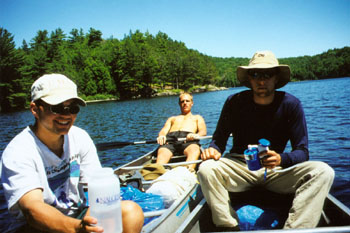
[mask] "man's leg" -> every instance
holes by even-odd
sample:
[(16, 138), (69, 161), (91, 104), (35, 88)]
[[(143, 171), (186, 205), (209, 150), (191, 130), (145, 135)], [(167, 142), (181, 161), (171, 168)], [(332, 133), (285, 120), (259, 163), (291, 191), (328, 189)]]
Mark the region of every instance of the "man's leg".
[(164, 164), (168, 163), (173, 155), (173, 154), (168, 148), (164, 147), (160, 147), (158, 150), (157, 154), (157, 158), (156, 163), (159, 164)]
[[(184, 155), (188, 156), (187, 157), (186, 161), (188, 162), (198, 160), (198, 159), (200, 155), (200, 148), (198, 144), (190, 144), (189, 147), (188, 145), (184, 151)], [(189, 170), (194, 170), (196, 168), (196, 164), (192, 164), (187, 166)]]
[(239, 220), (233, 216), (237, 216), (231, 205), (228, 191), (233, 192), (239, 192), (246, 191), (257, 182), (258, 176), (258, 172), (250, 172), (245, 163), (237, 159), (230, 159), (222, 158), (217, 161), (211, 159), (204, 162), (199, 166), (198, 177), (205, 198), (212, 212), (212, 217), (214, 224), (218, 227), (236, 227)]
[(325, 163), (317, 161), (308, 161), (299, 164), (295, 167), (285, 172), (273, 172), (268, 177), (267, 182), (265, 187), (272, 191), (280, 193), (295, 193), (295, 195), (291, 209), (289, 211), (289, 215), (284, 226), (285, 229), (292, 228), (312, 228), (316, 227), (319, 221), (323, 207), (324, 202), (333, 182), (334, 176), (334, 172), (332, 168)]
[(140, 206), (134, 202), (130, 201), (122, 201), (121, 204), (122, 212), (123, 232), (126, 233), (136, 233), (141, 232), (141, 230), (143, 226), (144, 221), (144, 217), (143, 212)]

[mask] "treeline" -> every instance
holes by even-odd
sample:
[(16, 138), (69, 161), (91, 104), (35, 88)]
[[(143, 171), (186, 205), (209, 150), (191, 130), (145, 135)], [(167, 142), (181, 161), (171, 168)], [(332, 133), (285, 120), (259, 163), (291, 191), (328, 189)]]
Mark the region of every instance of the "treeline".
[[(279, 59), (280, 64), (288, 64), (291, 69), (291, 77), (292, 81), (313, 80), (343, 77), (350, 77), (350, 47), (345, 47), (341, 49), (332, 49), (319, 55), (311, 56), (304, 56)], [(217, 84), (229, 87), (239, 86), (239, 82), (236, 77), (236, 70), (238, 66), (244, 65), (248, 65), (250, 58), (223, 58), (213, 57), (212, 60), (213, 60), (218, 71), (219, 77)]]
[[(2, 112), (21, 109), (27, 106), (30, 99), (30, 85), (40, 76), (47, 73), (62, 73), (69, 77), (77, 83), (80, 94), (86, 100), (111, 98), (116, 99), (126, 99), (140, 97), (150, 97), (156, 92), (161, 92), (166, 89), (180, 89), (189, 90), (197, 86), (213, 85), (230, 87), (239, 85), (236, 76), (236, 67), (240, 65), (248, 65), (249, 58), (218, 58), (205, 55), (186, 47), (184, 43), (169, 38), (165, 33), (161, 32), (154, 36), (148, 33), (143, 33), (139, 31), (131, 32), (121, 40), (113, 38), (103, 39), (101, 31), (92, 28), (85, 34), (82, 29), (74, 29), (67, 35), (59, 28), (49, 34), (47, 30), (40, 30), (34, 38), (28, 43), (24, 40), (21, 47), (17, 49), (13, 39), (13, 35), (4, 28), (0, 28), (0, 107)], [(350, 47), (345, 47), (341, 49), (334, 49), (320, 55), (281, 59), (281, 63), (288, 64), (292, 67), (292, 80), (299, 80), (350, 76)]]

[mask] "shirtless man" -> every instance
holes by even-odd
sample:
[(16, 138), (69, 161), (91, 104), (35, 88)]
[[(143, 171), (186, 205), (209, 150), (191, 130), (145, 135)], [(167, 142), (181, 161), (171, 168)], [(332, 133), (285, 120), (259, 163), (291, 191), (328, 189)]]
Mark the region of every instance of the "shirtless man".
[[(191, 94), (187, 93), (184, 93), (179, 96), (179, 104), (181, 111), (181, 115), (169, 117), (159, 134), (157, 141), (160, 146), (158, 150), (157, 159), (157, 164), (167, 164), (175, 152), (183, 154), (187, 156), (187, 161), (193, 161), (198, 159), (200, 155), (200, 145), (197, 141), (193, 141), (201, 136), (205, 136), (207, 132), (205, 122), (202, 116), (198, 115), (194, 115), (190, 112), (193, 105), (193, 98)], [(186, 141), (184, 142), (173, 143), (171, 144), (166, 143), (167, 139), (170, 140), (175, 140), (178, 138), (185, 138), (186, 136)], [(192, 164), (187, 167), (191, 170), (195, 168), (197, 164)]]

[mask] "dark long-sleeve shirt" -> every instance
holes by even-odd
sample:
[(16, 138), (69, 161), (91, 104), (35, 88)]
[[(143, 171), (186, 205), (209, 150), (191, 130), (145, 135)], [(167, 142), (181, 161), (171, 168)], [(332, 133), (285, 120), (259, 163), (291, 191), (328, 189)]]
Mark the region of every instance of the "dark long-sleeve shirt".
[[(233, 137), (233, 146), (230, 152), (242, 154), (249, 144), (258, 144), (258, 140), (262, 138), (269, 140), (271, 144), (270, 149), (275, 151), (281, 155), (281, 166), (285, 168), (304, 161), (309, 160), (307, 127), (303, 109), (301, 103), (297, 98), (286, 92), (276, 91), (274, 101), (268, 105), (259, 105), (254, 102), (252, 91), (247, 90), (228, 97), (223, 107), (210, 147), (215, 147), (222, 155), (225, 150), (229, 135), (232, 133)], [(284, 150), (289, 140), (290, 140), (292, 148), (292, 152), (284, 152)]]

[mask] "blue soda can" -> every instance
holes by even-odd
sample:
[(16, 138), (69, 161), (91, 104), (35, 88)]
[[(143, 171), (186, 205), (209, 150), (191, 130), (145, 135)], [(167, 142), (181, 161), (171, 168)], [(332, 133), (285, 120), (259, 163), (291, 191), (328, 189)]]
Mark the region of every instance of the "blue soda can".
[(258, 150), (254, 148), (250, 150), (248, 149), (247, 148), (244, 152), (244, 156), (249, 169), (249, 170), (253, 171), (260, 170), (258, 169), (262, 168), (260, 160), (258, 156)]

